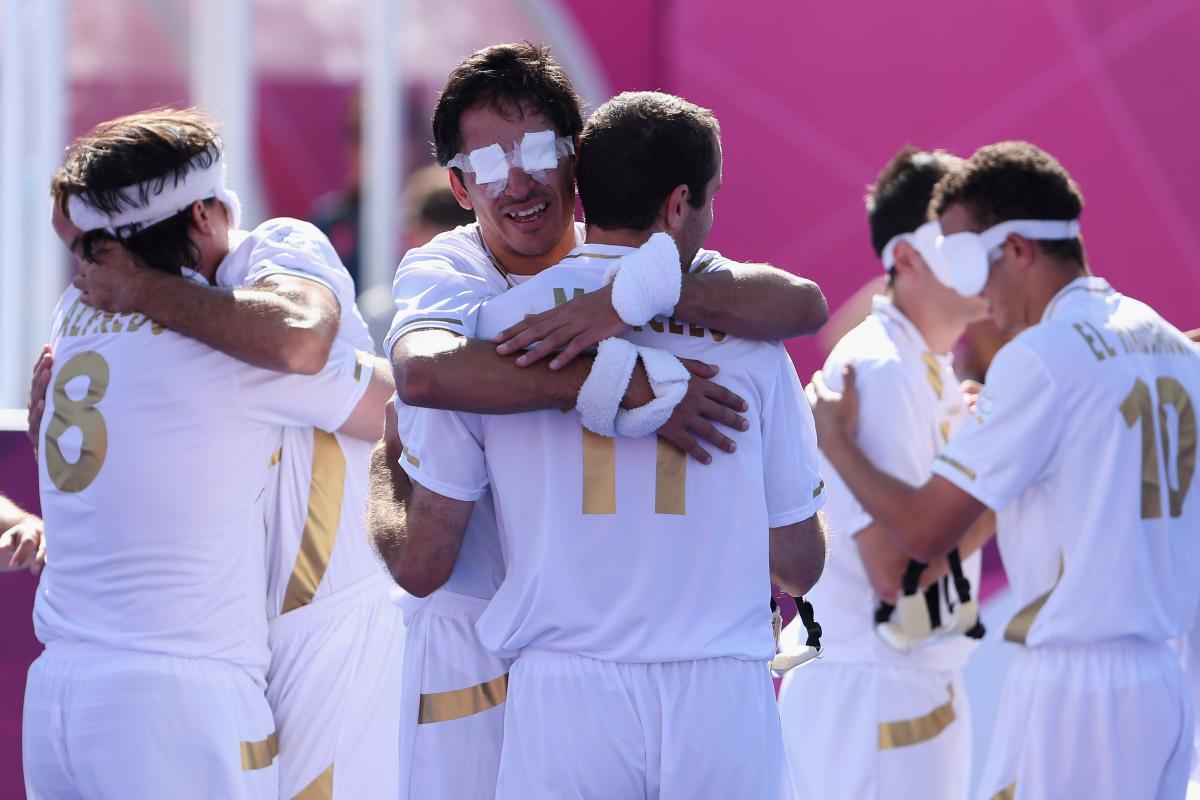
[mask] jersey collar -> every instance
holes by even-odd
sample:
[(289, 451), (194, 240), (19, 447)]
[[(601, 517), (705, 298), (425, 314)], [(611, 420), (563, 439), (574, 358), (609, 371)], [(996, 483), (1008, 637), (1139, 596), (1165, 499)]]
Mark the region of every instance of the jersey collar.
[(933, 353), (918, 329), (900, 310), (894, 303), (890, 297), (883, 295), (873, 295), (872, 300), (872, 313), (896, 325), (901, 332), (903, 341), (910, 344), (920, 351), (931, 355), (940, 362), (950, 363), (951, 355)]
[(1048, 303), (1040, 321), (1046, 322), (1062, 309), (1070, 307), (1086, 299), (1100, 295), (1106, 296), (1113, 293), (1112, 287), (1105, 279), (1095, 276), (1082, 276), (1075, 279), (1062, 288)]
[(627, 246), (595, 243), (583, 243), (572, 249), (564, 259), (564, 261), (587, 262), (596, 260), (605, 262), (615, 260), (634, 252), (637, 248)]

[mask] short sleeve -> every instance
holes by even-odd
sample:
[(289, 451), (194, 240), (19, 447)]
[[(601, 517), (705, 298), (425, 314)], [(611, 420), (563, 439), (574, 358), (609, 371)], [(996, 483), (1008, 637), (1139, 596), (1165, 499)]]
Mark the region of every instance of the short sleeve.
[(783, 346), (778, 346), (778, 372), (761, 417), (764, 481), (769, 527), (774, 528), (786, 526), (812, 517), (825, 503), (824, 483), (821, 477), (814, 420), (794, 367)]
[(688, 271), (692, 274), (719, 271), (728, 271), (738, 263), (722, 256), (718, 251), (701, 248), (694, 257)]
[[(898, 359), (879, 363), (859, 365), (856, 375), (859, 403), (855, 438), (860, 449), (875, 466), (892, 476), (914, 486), (922, 485), (929, 478), (931, 462), (936, 454), (936, 442), (932, 435), (933, 423), (930, 418), (931, 403), (922, 404), (914, 394), (917, 389), (906, 374), (904, 365)], [(853, 534), (864, 529), (874, 521), (856, 498), (847, 490), (847, 511), (843, 525), (846, 532)], [(834, 391), (841, 391), (841, 371), (835, 367), (826, 371)]]
[(490, 296), (485, 282), (474, 276), (470, 276), (457, 271), (449, 260), (434, 256), (414, 258), (411, 251), (398, 268), (393, 284), (393, 299), (396, 311), (391, 328), (385, 340), (385, 353), (390, 354), (396, 341), (404, 334), (414, 330), (429, 328), (443, 329), (467, 337), (474, 337), (479, 306)]
[(250, 417), (266, 424), (286, 426), (310, 426), (329, 431), (335, 431), (344, 424), (366, 391), (373, 373), (373, 356), (335, 340), (326, 364), (320, 372), (314, 375), (289, 374), (251, 367), (237, 362), (237, 375), (234, 382), (242, 407)]
[(411, 479), (437, 494), (460, 501), (476, 501), (487, 492), (489, 481), (478, 415), (409, 406), (396, 402), (398, 431), (403, 447), (400, 464)]
[(1000, 511), (1027, 486), (1041, 480), (1063, 434), (1065, 417), (1053, 377), (1040, 358), (1026, 345), (1014, 340), (998, 351), (987, 374), (985, 386), (978, 399), (975, 418), (965, 423), (934, 461), (933, 471), (993, 509)]
[(255, 240), (250, 253), (245, 285), (252, 285), (268, 277), (282, 275), (304, 278), (318, 282), (333, 292), (344, 312), (354, 307), (356, 294), (354, 282), (325, 234), (310, 223), (288, 218), (272, 219), (255, 230), (252, 235)]

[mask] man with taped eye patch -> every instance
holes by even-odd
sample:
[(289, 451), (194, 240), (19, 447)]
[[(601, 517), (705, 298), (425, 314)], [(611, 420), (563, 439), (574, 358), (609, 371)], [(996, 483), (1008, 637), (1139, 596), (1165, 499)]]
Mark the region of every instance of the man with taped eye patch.
[[(398, 311), (384, 349), (392, 359), (401, 403), (490, 414), (573, 406), (594, 357), (583, 351), (630, 328), (616, 311), (610, 287), (579, 297), (565, 294), (558, 309), (519, 324), (493, 342), (474, 339), (479, 305), (556, 263), (583, 241), (584, 227), (573, 220), (575, 157), (571, 153), (583, 124), (578, 99), (567, 77), (544, 48), (525, 43), (489, 47), (467, 57), (451, 74), (435, 108), (433, 127), (436, 154), (461, 205), (475, 212), (477, 222), (442, 235), (403, 257), (392, 290)], [(403, 595), (410, 638), (406, 661), (402, 770), (410, 770), (401, 790), (415, 796), (490, 797), (494, 794), (509, 664), (481, 648), (473, 627), (505, 574), (489, 502), (478, 502), (461, 547), (453, 546), (450, 566), (442, 571), (412, 558), (404, 532), (404, 506), (428, 501), (426, 487), (412, 486), (396, 461), (420, 461), (396, 438), (376, 450), (371, 525), (377, 546), (412, 593)], [(672, 326), (684, 323), (750, 338), (779, 339), (813, 332), (824, 320), (827, 308), (816, 285), (770, 266), (737, 264), (712, 251), (700, 250), (679, 287)], [(742, 400), (710, 380), (715, 372), (699, 362), (689, 362), (689, 393), (658, 433), (701, 462), (711, 459), (702, 442), (727, 450), (734, 445)], [(645, 370), (637, 365), (625, 404), (637, 407), (654, 398)], [(553, 139), (557, 167), (549, 166), (549, 140)], [(503, 188), (494, 179), (507, 167)], [(543, 346), (520, 352), (538, 340)]]

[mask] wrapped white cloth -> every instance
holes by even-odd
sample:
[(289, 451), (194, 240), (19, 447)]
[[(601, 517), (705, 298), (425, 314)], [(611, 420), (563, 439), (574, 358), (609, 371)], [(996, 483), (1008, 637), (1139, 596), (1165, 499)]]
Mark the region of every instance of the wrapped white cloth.
[[(650, 435), (665, 423), (686, 394), (690, 373), (675, 356), (667, 351), (654, 348), (638, 347), (623, 339), (612, 337), (600, 342), (591, 371), (580, 389), (576, 407), (585, 428), (601, 435), (635, 437)], [(641, 407), (626, 410), (619, 407), (640, 357), (655, 398)]]
[(635, 251), (616, 261), (605, 277), (605, 281), (612, 284), (612, 304), (619, 317), (630, 326), (644, 325), (656, 316), (670, 316), (679, 301), (681, 287), (682, 271), (679, 251), (673, 239), (663, 231), (652, 235), (648, 241)]

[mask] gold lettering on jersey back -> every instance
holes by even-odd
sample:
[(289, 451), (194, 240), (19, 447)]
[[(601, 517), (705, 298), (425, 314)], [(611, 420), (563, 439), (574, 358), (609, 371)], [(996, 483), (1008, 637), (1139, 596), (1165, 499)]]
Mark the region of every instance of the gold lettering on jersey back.
[(672, 442), (661, 436), (657, 436), (657, 443), (655, 497), (655, 514), (682, 515), (686, 513), (686, 477), (687, 455)]
[[(110, 378), (109, 365), (98, 352), (88, 351), (73, 356), (60, 369), (50, 394), (53, 412), (45, 433), (45, 452), (48, 473), (53, 483), (62, 491), (72, 493), (81, 491), (89, 486), (98, 475), (106, 459), (108, 439), (107, 427), (102, 415), (96, 407), (103, 399), (107, 391)], [(75, 462), (66, 461), (60, 446), (60, 438), (71, 428), (78, 428), (82, 435), (79, 457)], [(78, 377), (86, 377), (89, 383), (82, 399), (74, 400), (67, 394), (67, 384)]]
[(299, 549), (286, 589), (282, 613), (286, 613), (311, 602), (328, 566), (338, 531), (345, 484), (346, 460), (334, 434), (313, 429), (312, 475), (310, 485), (306, 519)]
[(939, 734), (957, 718), (954, 708), (954, 693), (952, 684), (947, 684), (949, 698), (946, 703), (935, 708), (926, 715), (912, 719), (880, 723), (878, 730), (878, 747), (881, 751), (914, 745), (930, 740)]
[(509, 675), (506, 673), (498, 677), (468, 688), (432, 693), (423, 693), (420, 697), (417, 724), (429, 724), (465, 718), (497, 706), (506, 701)]
[(309, 784), (294, 796), (293, 800), (333, 800), (333, 774), (334, 766), (332, 763)]
[(255, 741), (244, 741), (240, 742), (241, 770), (248, 771), (262, 769), (271, 765), (278, 753), (277, 734), (273, 732), (263, 740)]
[(616, 514), (615, 439), (595, 433), (583, 428), (583, 487), (582, 514)]
[(138, 312), (125, 312), (119, 313), (107, 312), (82, 305), (78, 297), (63, 316), (58, 332), (61, 337), (73, 337), (104, 334), (135, 333), (147, 323), (151, 322), (151, 334), (160, 335), (166, 328)]
[(1021, 609), (1010, 621), (1004, 632), (1004, 639), (1010, 642), (1025, 645), (1030, 631), (1039, 613), (1059, 584), (1063, 575), (1065, 566), (1065, 558), (1060, 552), (1060, 561), (1057, 576), (1052, 586), (1043, 594)]
[[(653, 319), (648, 322), (649, 329), (655, 333), (675, 335), (687, 335), (697, 338), (704, 338), (708, 333), (714, 342), (720, 343), (726, 338), (727, 334), (715, 329), (708, 330), (701, 326), (690, 323), (684, 323), (671, 317), (664, 319), (658, 318)], [(635, 326), (632, 330), (639, 331), (644, 330), (643, 326)]]

